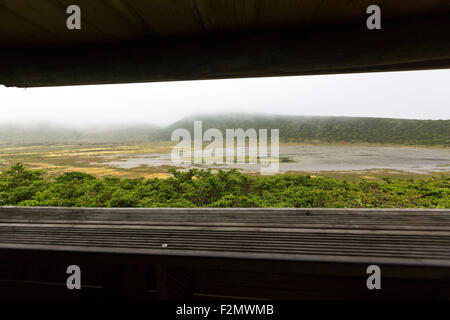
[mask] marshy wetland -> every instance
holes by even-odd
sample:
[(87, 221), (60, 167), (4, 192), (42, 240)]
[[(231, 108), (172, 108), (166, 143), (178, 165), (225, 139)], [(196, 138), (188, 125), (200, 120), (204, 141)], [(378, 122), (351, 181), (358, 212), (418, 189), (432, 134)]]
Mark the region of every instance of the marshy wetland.
[[(215, 165), (200, 165), (188, 164), (174, 165), (171, 160), (171, 152), (173, 144), (161, 142), (133, 145), (116, 144), (29, 146), (4, 146), (0, 148), (0, 166), (2, 170), (17, 162), (22, 162), (35, 169), (44, 169), (47, 175), (57, 175), (65, 172), (76, 171), (92, 174), (97, 177), (150, 178), (166, 178), (170, 176), (169, 169), (174, 168), (178, 169), (199, 168), (227, 169), (236, 168), (247, 174), (259, 174), (259, 164), (240, 163)], [(340, 179), (357, 180), (362, 178), (377, 180), (385, 176), (397, 178), (418, 178), (433, 175), (450, 175), (450, 148), (444, 148), (391, 146), (348, 145), (305, 145), (283, 144), (280, 147), (279, 174), (292, 174), (297, 173), (318, 176), (327, 176)]]

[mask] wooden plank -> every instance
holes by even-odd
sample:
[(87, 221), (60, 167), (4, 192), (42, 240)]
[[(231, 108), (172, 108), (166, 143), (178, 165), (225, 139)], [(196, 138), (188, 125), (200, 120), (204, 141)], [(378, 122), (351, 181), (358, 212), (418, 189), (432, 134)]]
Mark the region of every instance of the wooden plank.
[(99, 31), (104, 34), (107, 40), (127, 41), (131, 41), (135, 40), (141, 36), (142, 30), (140, 26), (136, 24), (136, 21), (130, 19), (130, 15), (125, 15), (120, 10), (120, 5), (113, 6), (107, 1), (75, 0), (77, 1), (69, 0), (58, 0), (59, 3), (65, 8), (73, 4), (78, 5), (82, 11), (82, 19), (84, 23)]
[(204, 32), (200, 22), (198, 21), (194, 7), (193, 1), (174, 1), (158, 0), (154, 1), (140, 0), (136, 0), (129, 3), (142, 18), (145, 22), (152, 34), (157, 37), (182, 37), (200, 35)]
[[(65, 11), (67, 7), (57, 1), (49, 0), (42, 0), (38, 1), (34, 0), (2, 0), (0, 7), (0, 15), (6, 12), (10, 12), (10, 18), (4, 17), (0, 20), (0, 29), (4, 32), (15, 32), (15, 37), (8, 42), (9, 46), (16, 45), (28, 45), (33, 44), (41, 46), (47, 44), (72, 45), (79, 42), (93, 43), (97, 42), (101, 43), (106, 41), (105, 34), (98, 30), (83, 19), (83, 24), (82, 29), (74, 32), (66, 28), (66, 21), (68, 16)], [(27, 22), (26, 31), (18, 27), (18, 26)], [(34, 41), (27, 36), (29, 34), (34, 34)], [(0, 47), (3, 43), (3, 37), (0, 36)]]
[(156, 268), (156, 298), (161, 300), (174, 299), (191, 299), (193, 294), (193, 273), (191, 269), (185, 268), (170, 268), (165, 265), (158, 265)]
[(404, 21), (393, 23), (385, 23), (382, 30), (371, 32), (361, 26), (348, 26), (328, 29), (281, 32), (242, 34), (238, 36), (222, 36), (193, 39), (179, 39), (152, 41), (144, 43), (115, 46), (101, 46), (34, 50), (32, 56), (21, 50), (2, 50), (0, 54), (0, 83), (9, 86), (23, 86), (27, 87), (40, 86), (161, 81), (302, 75), (432, 69), (450, 67), (450, 20), (435, 18), (430, 20)]
[(200, 209), (187, 209), (137, 208), (132, 209), (112, 208), (56, 208), (38, 208), (0, 207), (0, 222), (17, 223), (29, 223), (39, 221), (40, 224), (47, 223), (67, 224), (80, 222), (92, 224), (113, 225), (136, 227), (155, 226), (177, 226), (181, 224), (186, 227), (226, 227), (267, 228), (278, 229), (282, 228), (299, 229), (306, 228), (329, 229), (367, 229), (376, 230), (448, 231), (450, 227), (450, 216), (442, 209), (429, 210), (419, 209), (321, 209), (317, 208), (309, 209)]
[[(350, 1), (340, 1), (324, 0), (319, 2), (314, 0), (289, 0), (284, 1), (270, 0), (180, 0), (176, 1), (156, 0), (149, 1), (141, 0), (98, 0), (94, 1), (82, 0), (71, 1), (65, 0), (42, 0), (38, 1), (26, 0), (4, 0), (0, 6), (0, 16), (5, 17), (7, 10), (16, 13), (16, 18), (9, 18), (0, 20), (7, 29), (20, 30), (9, 42), (4, 41), (0, 43), (18, 46), (31, 45), (66, 45), (70, 40), (74, 45), (100, 43), (111, 40), (126, 41), (138, 39), (144, 42), (150, 38), (196, 36), (262, 31), (287, 30), (328, 26), (333, 28), (350, 24), (365, 26), (366, 8), (373, 3), (382, 6), (383, 21), (418, 18), (422, 17), (444, 15), (450, 11), (449, 1), (440, 1), (410, 0), (407, 5), (397, 1), (379, 3), (367, 0)], [(82, 10), (83, 27), (80, 31), (72, 32), (65, 31), (66, 7), (76, 3)], [(33, 43), (27, 34), (36, 34), (38, 42)], [(23, 19), (33, 22), (23, 28)]]
[[(7, 251), (0, 249), (0, 263), (4, 269), (21, 269), (31, 261), (39, 263), (41, 268), (29, 268), (42, 279), (33, 283), (24, 281), (16, 281), (21, 287), (3, 286), (0, 295), (7, 289), (15, 293), (14, 298), (57, 297), (66, 299), (77, 298), (117, 298), (136, 297), (149, 299), (156, 298), (183, 298), (206, 299), (231, 298), (310, 299), (314, 298), (343, 299), (357, 298), (362, 299), (448, 298), (449, 268), (411, 267), (404, 266), (382, 265), (382, 290), (378, 292), (370, 291), (365, 288), (366, 272), (366, 265), (346, 263), (334, 263), (328, 264), (285, 261), (279, 262), (263, 260), (202, 258), (196, 257), (171, 257), (124, 254), (114, 254), (21, 250)], [(91, 276), (91, 272), (110, 274), (109, 278), (104, 276), (97, 279), (103, 279), (102, 288), (73, 293), (60, 284), (49, 291), (43, 280), (51, 280), (48, 275), (64, 277), (65, 273), (51, 268), (45, 273), (45, 266), (73, 264), (75, 260), (82, 268), (83, 278)], [(146, 274), (151, 271), (153, 265), (165, 274), (165, 282), (157, 282), (154, 290), (150, 289), (147, 295), (138, 290), (143, 284), (148, 283)], [(131, 272), (119, 272), (121, 266), (123, 271), (143, 270), (145, 272), (134, 272), (133, 281), (128, 281), (119, 275)], [(108, 282), (115, 286), (114, 290), (104, 284)], [(6, 283), (0, 281), (0, 287)]]
[[(450, 210), (437, 210), (415, 209), (408, 210), (388, 209), (380, 210), (340, 209), (156, 209), (68, 208), (46, 208), (0, 207), (0, 248), (80, 252), (121, 253), (168, 256), (262, 259), (285, 261), (306, 261), (397, 264), (423, 266), (450, 266)], [(274, 225), (270, 218), (275, 216), (279, 224)], [(315, 224), (314, 219), (323, 221)]]

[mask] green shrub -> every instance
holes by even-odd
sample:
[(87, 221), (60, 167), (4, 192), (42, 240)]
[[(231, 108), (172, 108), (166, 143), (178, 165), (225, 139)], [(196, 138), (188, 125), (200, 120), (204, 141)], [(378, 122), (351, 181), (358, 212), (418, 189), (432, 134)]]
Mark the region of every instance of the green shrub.
[(193, 169), (185, 171), (170, 170), (173, 176), (168, 179), (138, 179), (96, 178), (92, 175), (76, 172), (65, 173), (53, 179), (43, 177), (43, 171), (26, 169), (22, 163), (17, 163), (0, 174), (0, 205), (91, 207), (299, 207), (378, 208), (398, 207), (403, 208), (450, 208), (450, 177), (438, 176), (420, 180), (396, 180), (385, 177), (382, 182), (370, 182), (365, 180), (355, 183), (324, 177), (313, 178), (305, 175), (246, 176), (235, 169), (227, 171), (220, 170), (214, 174), (210, 169), (204, 170)]

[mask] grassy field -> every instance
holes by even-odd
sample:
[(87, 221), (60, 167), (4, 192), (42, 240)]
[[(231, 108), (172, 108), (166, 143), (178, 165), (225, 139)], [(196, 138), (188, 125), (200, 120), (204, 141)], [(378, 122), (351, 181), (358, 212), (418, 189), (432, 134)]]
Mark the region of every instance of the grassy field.
[[(155, 177), (166, 178), (170, 176), (167, 170), (178, 167), (169, 165), (157, 166), (148, 166), (144, 165), (134, 168), (126, 169), (109, 165), (110, 161), (121, 161), (133, 156), (166, 153), (171, 153), (172, 144), (165, 142), (156, 142), (158, 143), (131, 145), (107, 144), (63, 145), (14, 146), (0, 146), (0, 172), (18, 162), (22, 162), (32, 169), (43, 169), (46, 175), (55, 176), (71, 171), (76, 171), (90, 174), (99, 178), (106, 177), (136, 178), (138, 177), (151, 178)], [(364, 179), (371, 181), (382, 181), (382, 177), (390, 177), (396, 179), (424, 179), (435, 174), (431, 173), (414, 173), (397, 170), (379, 169), (366, 170), (314, 172), (294, 171), (287, 172), (284, 174), (307, 174), (314, 177), (319, 176), (355, 182)], [(450, 172), (444, 172), (438, 174), (448, 176)], [(358, 144), (354, 146), (370, 146), (367, 144)]]
[(91, 174), (97, 177), (120, 177), (127, 178), (146, 177), (144, 178), (159, 177), (163, 178), (169, 176), (168, 169), (172, 166), (150, 167), (145, 166), (131, 169), (126, 169), (111, 167), (105, 163), (112, 160), (119, 161), (124, 158), (131, 156), (140, 154), (163, 153), (170, 152), (170, 145), (162, 143), (152, 143), (154, 144), (130, 145), (113, 145), (109, 144), (93, 145), (69, 145), (37, 146), (16, 146), (0, 147), (0, 169), (1, 171), (18, 162), (26, 163), (29, 168), (36, 169), (43, 169), (49, 175), (58, 175), (65, 172), (76, 171)]

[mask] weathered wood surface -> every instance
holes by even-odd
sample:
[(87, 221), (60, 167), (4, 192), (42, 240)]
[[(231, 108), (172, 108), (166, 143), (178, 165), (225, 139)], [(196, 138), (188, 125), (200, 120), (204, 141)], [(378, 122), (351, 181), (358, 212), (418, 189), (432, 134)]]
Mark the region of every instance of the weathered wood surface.
[(156, 1), (77, 1), (82, 8), (83, 28), (72, 32), (65, 27), (65, 5), (73, 3), (69, 1), (22, 1), (4, 0), (0, 6), (0, 85), (25, 87), (186, 80), (281, 76), (450, 68), (450, 6), (448, 1), (434, 1), (416, 0), (407, 2), (396, 1), (382, 2), (382, 30), (370, 30), (366, 28), (366, 7), (374, 3), (365, 0), (349, 1), (279, 1), (275, 0), (255, 1), (228, 0), (224, 1), (208, 0)]
[(230, 258), (345, 263), (378, 263), (398, 265), (450, 267), (450, 210), (402, 209), (207, 209), (162, 209), (76, 208), (50, 208), (0, 207), (0, 248), (81, 252), (136, 254), (159, 256), (177, 256)]
[[(375, 4), (381, 6), (383, 21), (407, 19), (419, 19), (423, 17), (442, 16), (450, 11), (450, 4), (444, 0), (410, 0), (406, 3), (402, 1), (389, 1), (355, 0), (351, 1), (317, 0), (179, 0), (175, 1), (157, 0), (40, 0), (1, 0), (0, 5), (0, 47), (18, 47), (42, 45), (72, 45), (115, 43), (136, 40), (152, 41), (163, 38), (197, 37), (226, 34), (247, 33), (259, 30), (291, 30), (321, 26), (329, 26), (333, 28), (340, 25), (353, 24), (365, 26), (366, 10), (369, 5)], [(66, 8), (74, 3), (81, 8), (82, 25), (80, 30), (73, 31), (66, 29)]]

